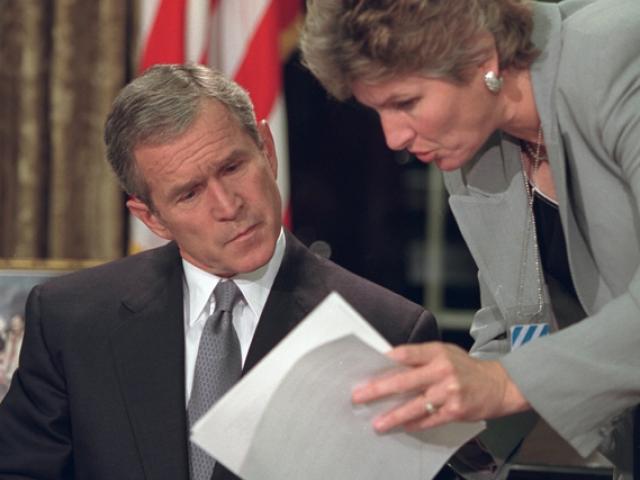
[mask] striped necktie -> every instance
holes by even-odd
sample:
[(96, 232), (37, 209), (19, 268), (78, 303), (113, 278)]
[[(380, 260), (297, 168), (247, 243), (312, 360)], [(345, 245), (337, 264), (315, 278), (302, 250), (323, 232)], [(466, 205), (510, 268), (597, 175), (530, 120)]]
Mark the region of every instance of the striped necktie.
[[(194, 372), (193, 387), (186, 411), (191, 429), (198, 419), (210, 409), (212, 405), (228, 391), (239, 378), (241, 374), (242, 362), (240, 344), (232, 322), (232, 311), (235, 304), (241, 297), (241, 292), (233, 281), (220, 281), (213, 291), (215, 302), (215, 311), (207, 320), (203, 330), (198, 349)], [(215, 463), (214, 459), (193, 443), (190, 443), (190, 460), (191, 480), (210, 480)]]

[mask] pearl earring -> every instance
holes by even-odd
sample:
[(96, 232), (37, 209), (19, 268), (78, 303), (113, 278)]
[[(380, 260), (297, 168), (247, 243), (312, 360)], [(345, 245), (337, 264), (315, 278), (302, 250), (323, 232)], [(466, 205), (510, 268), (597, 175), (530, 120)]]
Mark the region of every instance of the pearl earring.
[(494, 71), (490, 70), (484, 76), (484, 81), (486, 86), (489, 91), (495, 94), (499, 93), (501, 91), (503, 84), (503, 77), (497, 75)]

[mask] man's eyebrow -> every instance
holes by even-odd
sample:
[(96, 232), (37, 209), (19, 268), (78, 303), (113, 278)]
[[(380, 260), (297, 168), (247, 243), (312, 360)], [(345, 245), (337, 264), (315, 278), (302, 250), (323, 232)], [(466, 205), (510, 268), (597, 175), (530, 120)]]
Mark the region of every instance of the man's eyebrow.
[(202, 181), (199, 179), (193, 179), (186, 182), (172, 186), (169, 190), (168, 195), (168, 199), (173, 199), (177, 197), (183, 193), (189, 191)]
[(220, 166), (224, 166), (224, 165), (234, 161), (244, 156), (248, 155), (248, 150), (244, 148), (237, 148), (232, 151), (228, 155), (218, 162), (217, 161), (216, 167)]

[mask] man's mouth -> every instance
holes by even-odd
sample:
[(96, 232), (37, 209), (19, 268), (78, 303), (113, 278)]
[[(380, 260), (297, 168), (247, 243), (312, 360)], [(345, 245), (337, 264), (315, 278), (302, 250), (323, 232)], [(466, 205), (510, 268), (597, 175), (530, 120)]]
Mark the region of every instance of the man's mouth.
[(258, 226), (258, 224), (255, 224), (243, 230), (230, 239), (227, 243), (231, 243), (233, 242), (242, 240), (249, 237), (250, 236), (254, 233)]

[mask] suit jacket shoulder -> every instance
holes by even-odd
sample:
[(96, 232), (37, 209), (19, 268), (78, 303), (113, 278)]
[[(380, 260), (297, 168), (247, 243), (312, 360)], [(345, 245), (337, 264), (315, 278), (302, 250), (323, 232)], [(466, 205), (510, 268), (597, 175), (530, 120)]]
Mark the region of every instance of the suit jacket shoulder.
[(159, 249), (60, 277), (34, 288), (28, 299), (25, 334), (19, 368), (0, 410), (0, 478), (17, 478), (91, 478), (97, 480), (119, 478), (188, 479), (184, 377), (184, 361), (182, 287), (181, 261), (174, 244)]
[(40, 287), (42, 294), (52, 299), (60, 298), (63, 302), (70, 296), (74, 297), (77, 302), (84, 302), (93, 304), (123, 298), (128, 299), (132, 306), (138, 307), (154, 298), (159, 293), (156, 289), (167, 290), (168, 279), (182, 275), (181, 259), (177, 247), (173, 242), (162, 247), (150, 250), (100, 265), (64, 275), (48, 281)]
[(291, 286), (299, 301), (309, 308), (315, 306), (331, 292), (336, 291), (341, 295), (393, 345), (412, 341), (425, 341), (439, 338), (437, 327), (433, 315), (422, 307), (381, 286), (352, 273), (329, 260), (316, 255), (306, 248), (294, 236), (290, 235), (286, 238), (290, 255), (285, 256), (281, 269), (282, 277), (276, 279), (275, 288), (281, 283)]

